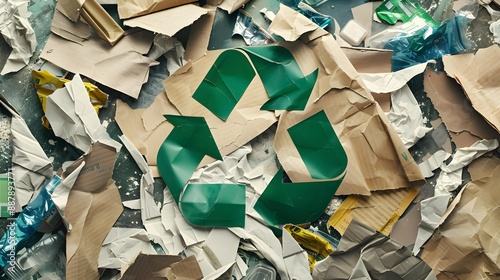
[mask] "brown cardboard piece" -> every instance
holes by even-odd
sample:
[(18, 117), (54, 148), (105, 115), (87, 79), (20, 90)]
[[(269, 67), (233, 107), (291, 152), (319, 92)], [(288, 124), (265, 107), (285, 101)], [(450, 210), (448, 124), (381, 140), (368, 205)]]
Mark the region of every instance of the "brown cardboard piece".
[(117, 0), (117, 4), (119, 16), (121, 19), (125, 19), (139, 16), (144, 15), (163, 10), (179, 6), (190, 3), (196, 2), (196, 0)]
[(392, 62), (392, 50), (377, 49), (371, 48), (342, 47), (342, 49), (358, 73), (386, 73), (391, 72)]
[(97, 270), (99, 254), (103, 241), (123, 210), (122, 202), (117, 188), (111, 178), (116, 158), (116, 149), (98, 142), (93, 144), (88, 152), (66, 169), (68, 175), (83, 162), (86, 162), (70, 193), (65, 212), (66, 219), (71, 226), (71, 230), (67, 234), (66, 254), (67, 256), (66, 279), (98, 279), (99, 275)]
[(374, 3), (372, 2), (368, 2), (361, 5), (355, 7), (351, 9), (353, 15), (353, 19), (362, 27), (366, 30), (366, 35), (365, 39), (371, 37), (371, 33), (372, 25), (373, 20), (372, 20), (374, 12)]
[[(331, 36), (320, 37), (320, 42), (310, 43), (317, 58), (308, 60), (310, 64), (315, 63), (320, 69), (318, 76), (318, 82), (321, 88), (322, 81), (332, 89), (316, 102), (307, 105), (305, 111), (294, 111), (284, 112), (280, 119), (274, 144), (276, 151), (281, 163), (293, 182), (300, 182), (315, 181), (311, 177), (289, 135), (287, 129), (318, 112), (324, 110), (333, 126), (348, 156), (347, 174), (337, 193), (338, 195), (351, 194), (369, 195), (370, 191), (388, 189), (394, 189), (422, 184), (423, 179), (419, 169), (382, 111), (369, 92), (364, 88), (358, 78), (349, 81), (343, 80), (340, 84), (336, 81), (337, 77), (357, 76), (355, 71)], [(302, 56), (304, 52), (297, 53), (293, 52), (297, 56)], [(350, 88), (338, 89), (348, 84)], [(327, 68), (322, 71), (321, 66)]]
[(412, 208), (408, 212), (395, 223), (392, 229), (390, 236), (391, 238), (405, 246), (409, 246), (414, 245), (417, 237), (419, 226), (421, 220), (421, 216), (420, 203), (417, 203), (410, 206), (408, 206)]
[(87, 24), (80, 20), (76, 22), (68, 21), (66, 17), (59, 11), (60, 4), (58, 4), (55, 9), (51, 27), (51, 32), (60, 36), (66, 39), (74, 42), (80, 44), (84, 41), (90, 38), (91, 35), (90, 28)]
[(162, 116), (165, 114), (171, 114), (178, 115), (179, 111), (170, 103), (165, 93), (160, 93), (150, 107), (146, 109), (131, 109), (127, 104), (120, 100), (117, 100), (116, 107), (116, 114), (115, 118), (121, 130), (140, 152), (144, 155), (154, 174), (158, 177), (158, 173), (154, 172), (156, 169), (156, 155), (160, 146), (173, 128), (173, 126)]
[(184, 5), (153, 13), (125, 20), (124, 25), (132, 27), (139, 27), (151, 31), (169, 36), (173, 36), (180, 30), (185, 27), (190, 25), (195, 21), (208, 12), (208, 10), (192, 4)]
[(114, 20), (99, 3), (95, 0), (85, 0), (81, 10), (81, 15), (90, 26), (92, 27), (99, 37), (109, 42), (112, 46), (116, 44), (119, 39), (123, 37), (124, 31)]
[(223, 0), (220, 4), (220, 1), (218, 7), (226, 11), (230, 14), (231, 14), (239, 9), (245, 4), (250, 1), (248, 0)]
[(215, 19), (216, 7), (210, 6), (203, 6), (208, 10), (207, 14), (202, 16), (194, 22), (191, 28), (184, 55), (184, 59), (195, 61), (205, 55), (207, 51), (209, 43), (210, 36), (212, 31), (212, 27)]
[(319, 27), (304, 16), (296, 12), (291, 8), (281, 3), (279, 12), (271, 23), (269, 27), (270, 31), (281, 36), (284, 40), (289, 41), (295, 41), (303, 34), (317, 29)]
[(446, 73), (457, 81), (464, 89), (465, 93), (470, 100), (473, 106), (490, 124), (494, 128), (500, 132), (500, 100), (497, 93), (500, 84), (500, 80), (496, 78), (500, 70), (500, 64), (491, 62), (500, 61), (500, 47), (496, 44), (487, 48), (478, 50), (476, 54), (470, 54), (472, 53), (442, 57)]
[(438, 279), (461, 279), (465, 280), (480, 279), (497, 279), (500, 275), (500, 251), (500, 241), (498, 237), (500, 233), (500, 193), (498, 189), (500, 182), (500, 159), (483, 157), (474, 161), (468, 168), (472, 180), (463, 189), (460, 195), (455, 198), (447, 213), (443, 218), (442, 223), (424, 248), (422, 257), (433, 269), (437, 275)]
[(331, 217), (327, 223), (327, 229), (331, 226), (335, 228), (340, 234), (344, 234), (347, 228), (353, 219), (357, 220), (371, 227), (387, 236), (391, 233), (393, 226), (398, 220), (413, 200), (418, 195), (418, 189), (414, 188), (407, 188), (403, 189), (372, 192), (370, 197), (353, 195), (348, 197)]
[(59, 10), (69, 19), (74, 22), (78, 21), (80, 16), (80, 12), (85, 1), (86, 0), (59, 0), (57, 5)]
[(41, 54), (42, 58), (68, 71), (75, 73), (79, 73), (100, 83), (137, 99), (143, 83), (147, 81), (150, 67), (159, 63), (143, 55), (149, 51), (153, 38), (153, 33), (146, 31), (131, 30), (113, 47), (94, 35), (80, 44), (76, 44), (53, 34), (51, 34)]
[(183, 259), (179, 256), (169, 255), (149, 255), (140, 253), (135, 260), (123, 274), (122, 280), (142, 280), (140, 279), (149, 280), (163, 279), (172, 280), (199, 280), (203, 278), (203, 274), (195, 257), (193, 256)]
[[(356, 70), (331, 35), (318, 36), (308, 36), (315, 39), (307, 43), (308, 48), (304, 51), (295, 46), (300, 43), (296, 42), (292, 53), (298, 61), (306, 61), (310, 68), (319, 67), (317, 84), (312, 93), (314, 101), (310, 100), (304, 111), (294, 111), (284, 112), (280, 119), (274, 145), (281, 163), (293, 182), (314, 181), (309, 174), (287, 131), (287, 129), (318, 112), (324, 110), (333, 126), (349, 158), (346, 176), (336, 195), (351, 194), (369, 195), (371, 191), (415, 186), (419, 186), (424, 182), (423, 177), (418, 167), (378, 104), (374, 100), (372, 95), (365, 87)], [(302, 35), (302, 39), (308, 38)], [(305, 60), (300, 58), (307, 56)], [(307, 50), (313, 54), (308, 54)]]
[(458, 148), (469, 147), (477, 141), (483, 139), (500, 139), (499, 133), (492, 128), (478, 112), (474, 110), (459, 84), (444, 73), (437, 73), (428, 68), (424, 77), (424, 91), (425, 91), (439, 113), (448, 130), (453, 141)]

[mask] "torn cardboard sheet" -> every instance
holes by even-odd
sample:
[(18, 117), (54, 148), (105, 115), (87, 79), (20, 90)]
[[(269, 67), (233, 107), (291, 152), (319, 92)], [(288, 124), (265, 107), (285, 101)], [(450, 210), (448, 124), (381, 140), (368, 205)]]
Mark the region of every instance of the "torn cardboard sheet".
[[(150, 67), (159, 63), (143, 55), (149, 51), (153, 37), (152, 32), (133, 30), (126, 35), (114, 46), (103, 44), (101, 39), (93, 36), (80, 44), (76, 44), (53, 34), (50, 35), (45, 47), (41, 54), (41, 58), (45, 59), (66, 70), (75, 73), (79, 73), (104, 85), (137, 99), (143, 83), (147, 81)], [(79, 59), (82, 57), (86, 59)]]
[(52, 200), (56, 206), (58, 211), (61, 216), (66, 227), (68, 231), (71, 231), (72, 226), (67, 222), (65, 215), (65, 211), (70, 192), (79, 176), (82, 170), (86, 163), (80, 162), (76, 162), (77, 166), (70, 166), (71, 173), (63, 173), (62, 177), (62, 181), (60, 185), (54, 191), (51, 196)]
[(86, 90), (80, 76), (76, 74), (71, 82), (67, 82), (64, 87), (57, 90), (47, 98), (46, 111), (46, 116), (50, 123), (55, 135), (62, 138), (75, 147), (82, 151), (86, 151), (90, 148), (91, 144), (98, 141), (107, 145), (114, 147), (118, 152), (122, 145), (112, 139), (107, 132), (105, 127), (101, 125), (100, 121), (90, 101)]
[(248, 2), (250, 1), (248, 0), (224, 0), (217, 6), (220, 8), (226, 11), (230, 14), (231, 14), (239, 9)]
[(147, 233), (144, 229), (124, 228), (117, 228), (113, 227), (111, 229), (103, 242), (102, 247), (99, 254), (98, 265), (99, 268), (104, 268), (121, 269), (123, 265), (127, 265), (133, 262), (136, 257), (139, 253), (148, 254), (156, 254), (155, 250), (151, 244)]
[(366, 38), (367, 38), (371, 37), (372, 21), (373, 23), (372, 16), (374, 13), (374, 4), (373, 2), (369, 2), (355, 7), (351, 9), (352, 15), (353, 15), (353, 19), (366, 30)]
[(197, 1), (192, 0), (147, 0), (115, 0), (118, 7), (118, 11), (120, 19), (125, 19), (139, 16), (144, 15), (174, 7), (179, 6)]
[(373, 93), (389, 93), (397, 90), (402, 88), (409, 80), (419, 74), (423, 73), (426, 68), (427, 63), (421, 63), (395, 72), (383, 73), (360, 73), (360, 77), (364, 82), (367, 88)]
[(289, 7), (281, 3), (280, 4), (279, 12), (269, 26), (269, 30), (274, 33), (279, 35), (287, 41), (295, 41), (303, 34), (317, 29), (319, 27), (308, 19), (308, 18)]
[(81, 11), (81, 15), (84, 20), (92, 27), (98, 36), (106, 41), (113, 46), (122, 38), (125, 32), (120, 26), (107, 12), (96, 0), (85, 0), (82, 7)]
[(451, 194), (446, 195), (440, 195), (436, 196), (420, 201), (421, 216), (421, 220), (413, 250), (413, 255), (418, 255), (421, 248), (425, 243), (432, 235), (434, 231), (438, 226), (448, 206), (448, 203), (451, 198)]
[[(164, 118), (163, 114), (179, 114), (178, 110), (170, 103), (165, 93), (160, 93), (149, 108), (145, 109), (133, 109), (126, 103), (118, 99), (116, 102), (116, 110), (115, 119), (121, 130), (146, 159), (154, 177), (160, 177), (156, 165), (156, 158), (159, 147), (173, 128), (173, 125)], [(154, 170), (156, 168), (156, 174)]]
[(0, 73), (0, 75), (5, 75), (9, 73), (18, 71), (28, 64), (31, 57), (36, 50), (37, 42), (34, 31), (28, 20), (30, 13), (28, 10), (29, 1), (21, 0), (10, 0), (0, 2), (0, 32), (6, 43), (13, 49), (7, 59), (6, 63)]
[(471, 163), (475, 159), (490, 151), (494, 150), (499, 147), (499, 142), (495, 139), (491, 140), (481, 140), (477, 142), (470, 147), (461, 148), (457, 149), (453, 155), (453, 158), (451, 162), (442, 168), (442, 171), (439, 176), (436, 183), (435, 190), (435, 195), (443, 195), (448, 194), (462, 184), (462, 172), (463, 168)]
[(190, 25), (195, 21), (208, 12), (207, 10), (196, 5), (188, 4), (161, 11), (125, 20), (124, 25), (132, 27), (139, 27), (151, 31), (169, 36), (173, 36), (180, 30), (185, 27)]
[[(203, 56), (206, 52), (208, 48), (210, 37), (212, 31), (212, 27), (215, 21), (216, 7), (205, 5), (204, 8), (207, 9), (207, 14), (203, 15), (197, 20), (193, 23), (186, 46), (185, 59), (195, 61)], [(175, 72), (170, 72), (171, 75)]]
[(446, 160), (452, 155), (443, 150), (439, 150), (431, 156), (421, 163), (420, 162), (419, 167), (421, 171), (425, 178), (429, 178), (433, 176), (435, 176), (434, 175), (433, 171), (442, 166), (445, 160)]
[(394, 223), (398, 220), (408, 207), (418, 193), (418, 189), (414, 188), (408, 188), (404, 189), (372, 192), (370, 197), (350, 195), (347, 198), (327, 222), (327, 230), (331, 227), (335, 228), (340, 234), (344, 234), (350, 223), (354, 220), (359, 221), (375, 229), (383, 234), (388, 236), (391, 232)]
[(412, 206), (410, 204), (411, 209), (402, 217), (395, 223), (391, 232), (390, 237), (404, 246), (408, 247), (414, 245), (417, 236), (419, 225), (421, 219), (420, 206), (418, 203)]
[(49, 180), (52, 176), (53, 171), (52, 162), (47, 156), (38, 142), (32, 134), (24, 120), (15, 108), (0, 94), (0, 104), (12, 114), (11, 123), (12, 147), (12, 169), (15, 170), (14, 179), (14, 184), (16, 189), (15, 194), (15, 212), (20, 212), (23, 206), (27, 205), (33, 197), (34, 192), (40, 188), (46, 180)]
[(391, 67), (392, 51), (383, 49), (365, 48), (343, 47), (341, 48), (358, 73), (384, 73), (391, 72)]
[(128, 269), (124, 272), (121, 279), (125, 280), (154, 279), (168, 279), (191, 280), (201, 280), (203, 276), (195, 257), (191, 256), (184, 259), (182, 257), (174, 255), (149, 255), (140, 253), (135, 259)]
[(391, 94), (391, 109), (387, 116), (395, 128), (396, 131), (407, 149), (413, 146), (417, 141), (425, 136), (428, 132), (432, 130), (432, 127), (425, 127), (423, 116), (417, 101), (408, 85), (405, 84), (402, 88), (397, 90)]
[[(93, 144), (87, 153), (77, 160), (73, 166), (79, 166), (79, 162), (85, 164), (70, 192), (65, 213), (66, 219), (72, 226), (72, 230), (67, 233), (66, 248), (67, 261), (66, 268), (66, 279), (85, 278), (97, 279), (100, 275), (97, 271), (99, 252), (105, 238), (123, 210), (121, 199), (117, 188), (111, 178), (117, 153), (114, 147), (97, 142)], [(65, 172), (71, 173), (73, 171), (69, 166)]]
[(499, 100), (497, 97), (496, 91), (500, 85), (500, 82), (494, 78), (496, 73), (500, 70), (500, 65), (490, 62), (500, 60), (500, 47), (495, 44), (493, 46), (483, 49), (479, 49), (476, 54), (470, 54), (472, 53), (442, 57), (445, 68), (447, 74), (461, 84), (472, 105), (490, 124), (494, 128), (500, 132), (500, 119)]
[(483, 117), (472, 107), (463, 90), (458, 83), (444, 73), (437, 73), (430, 69), (427, 69), (424, 78), (424, 89), (446, 126), (454, 143), (456, 144), (457, 148), (468, 147), (482, 139), (500, 139), (499, 133), (487, 123)]
[(484, 157), (475, 161), (469, 166), (468, 170), (471, 175), (471, 181), (462, 190), (461, 195), (457, 196), (452, 204), (456, 204), (449, 215), (445, 215), (444, 220), (424, 248), (422, 257), (433, 269), (440, 279), (454, 278), (467, 280), (480, 279), (496, 279), (500, 274), (500, 257), (498, 249), (500, 245), (498, 237), (500, 220), (500, 193), (498, 189), (500, 182), (500, 159)]
[(62, 0), (58, 1), (58, 9), (69, 19), (74, 22), (77, 22), (79, 19), (83, 4), (84, 4), (85, 0)]
[(314, 279), (396, 279), (419, 280), (434, 280), (436, 277), (429, 266), (425, 262), (411, 254), (410, 250), (390, 238), (355, 220), (353, 220), (341, 240), (339, 246), (336, 251), (327, 258), (317, 263), (314, 268), (312, 275)]

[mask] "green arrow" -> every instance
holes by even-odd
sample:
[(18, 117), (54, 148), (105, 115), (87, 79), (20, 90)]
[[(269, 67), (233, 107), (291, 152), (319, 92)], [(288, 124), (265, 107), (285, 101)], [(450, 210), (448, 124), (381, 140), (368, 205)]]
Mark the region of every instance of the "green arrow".
[(186, 188), (181, 198), (180, 209), (187, 221), (194, 225), (219, 227), (220, 226), (244, 227), (245, 215), (245, 196), (246, 186), (238, 184), (189, 184)]
[(245, 219), (245, 185), (231, 184), (189, 184), (184, 188), (205, 155), (222, 160), (220, 153), (204, 117), (165, 115), (166, 119), (173, 124), (174, 128), (161, 145), (157, 155), (157, 165), (160, 173), (187, 221), (194, 225), (201, 226), (210, 226), (243, 227)]
[(174, 128), (162, 144), (159, 149), (157, 156), (157, 165), (160, 173), (173, 196), (174, 199), (178, 204), (180, 195), (185, 185), (190, 178), (205, 155), (218, 159), (222, 159), (220, 153), (211, 133), (207, 123), (203, 117), (164, 115), (167, 120), (174, 125)]
[(317, 182), (283, 183), (283, 169), (280, 169), (273, 178), (254, 206), (254, 208), (269, 225), (281, 225), (289, 223), (298, 224), (314, 221), (320, 217), (328, 205), (343, 179), (343, 177), (337, 180)]
[(255, 76), (255, 72), (252, 66), (243, 52), (236, 50), (228, 50), (221, 53), (210, 69), (203, 80), (194, 93), (192, 97), (225, 122)]
[(337, 136), (324, 110), (323, 110), (293, 126), (288, 128), (288, 132), (312, 178), (320, 180), (331, 179), (335, 179), (343, 174), (347, 166), (348, 159), (344, 149)]
[(304, 110), (315, 84), (317, 79), (318, 69), (306, 76), (302, 72), (297, 62), (290, 51), (284, 47), (280, 46), (256, 46), (242, 48), (249, 56), (270, 98), (261, 108), (261, 110)]

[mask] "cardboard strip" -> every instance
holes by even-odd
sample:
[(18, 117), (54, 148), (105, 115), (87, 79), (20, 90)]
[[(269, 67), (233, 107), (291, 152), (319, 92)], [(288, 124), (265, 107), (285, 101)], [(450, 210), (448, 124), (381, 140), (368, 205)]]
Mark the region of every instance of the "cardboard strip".
[(124, 31), (104, 9), (96, 0), (85, 0), (81, 11), (81, 15), (85, 20), (94, 30), (101, 38), (107, 40), (113, 47), (120, 38), (124, 35)]

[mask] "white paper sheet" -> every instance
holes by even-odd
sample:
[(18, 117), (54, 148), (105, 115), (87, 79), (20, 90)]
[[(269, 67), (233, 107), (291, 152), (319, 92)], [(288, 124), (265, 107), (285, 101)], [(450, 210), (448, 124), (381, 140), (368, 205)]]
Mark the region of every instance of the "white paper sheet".
[(46, 155), (37, 140), (33, 136), (24, 120), (14, 108), (5, 100), (1, 96), (0, 103), (12, 114), (11, 123), (12, 151), (12, 170), (14, 174), (15, 194), (15, 212), (20, 212), (23, 206), (27, 205), (31, 200), (35, 191), (39, 189), (45, 181), (50, 179), (53, 173), (52, 162)]
[(490, 151), (497, 149), (499, 145), (498, 140), (493, 139), (491, 140), (482, 140), (478, 141), (471, 146), (457, 149), (453, 155), (452, 161), (442, 169), (442, 171), (437, 180), (435, 188), (435, 195), (446, 195), (455, 190), (462, 182), (462, 169), (467, 166), (475, 159)]
[(399, 71), (387, 73), (361, 73), (359, 74), (362, 79), (369, 90), (373, 93), (390, 93), (402, 88), (410, 79), (421, 73), (426, 69), (427, 63), (422, 63), (407, 68)]
[(424, 177), (427, 178), (434, 176), (434, 172), (433, 171), (442, 166), (444, 161), (448, 159), (448, 158), (452, 155), (443, 150), (439, 150), (426, 160), (419, 164), (419, 167)]
[(424, 123), (422, 113), (418, 104), (418, 103), (408, 85), (404, 84), (402, 88), (397, 90), (391, 94), (391, 108), (390, 112), (386, 114), (407, 149), (411, 147), (420, 139), (425, 136), (425, 134), (433, 129), (430, 127), (426, 127)]
[(312, 277), (310, 273), (308, 257), (307, 252), (302, 249), (295, 239), (289, 234), (287, 230), (283, 229), (282, 241), (283, 251), (283, 256), (286, 268), (290, 279), (312, 280)]
[(71, 82), (66, 83), (64, 88), (58, 89), (47, 98), (46, 116), (49, 121), (56, 136), (59, 136), (75, 147), (85, 152), (89, 149), (91, 144), (98, 141), (113, 147), (119, 152), (121, 144), (111, 138), (107, 132), (105, 127), (101, 125), (100, 121), (90, 101), (86, 90), (80, 76), (76, 74)]
[(148, 57), (156, 61), (160, 56), (164, 55), (167, 60), (167, 69), (170, 74), (175, 73), (180, 67), (184, 66), (187, 62), (184, 58), (184, 54), (185, 50), (181, 42), (177, 38), (168, 36), (163, 34), (156, 34), (153, 40), (153, 45), (148, 54)]
[(421, 220), (418, 231), (415, 243), (413, 250), (413, 254), (416, 255), (418, 254), (421, 248), (425, 243), (432, 235), (437, 227), (447, 208), (451, 195), (447, 194), (445, 195), (440, 195), (425, 199), (420, 202), (421, 208)]
[(242, 239), (249, 240), (267, 260), (271, 262), (277, 270), (282, 280), (283, 279), (289, 279), (287, 271), (283, 257), (281, 245), (279, 241), (270, 229), (266, 226), (256, 221), (252, 218), (247, 216), (245, 223), (245, 228), (230, 228), (231, 231)]
[(12, 51), (8, 58), (4, 67), (0, 73), (2, 75), (13, 72), (17, 72), (28, 64), (31, 57), (36, 50), (37, 42), (35, 33), (28, 20), (30, 14), (28, 10), (29, 1), (25, 0), (4, 0), (0, 2), (0, 32), (7, 44), (11, 45)]
[(118, 228), (112, 227), (103, 243), (103, 245), (99, 254), (98, 265), (99, 268), (106, 268), (121, 269), (122, 264), (131, 264), (139, 253), (150, 254), (157, 254), (150, 242), (147, 233), (144, 229), (126, 228)]

